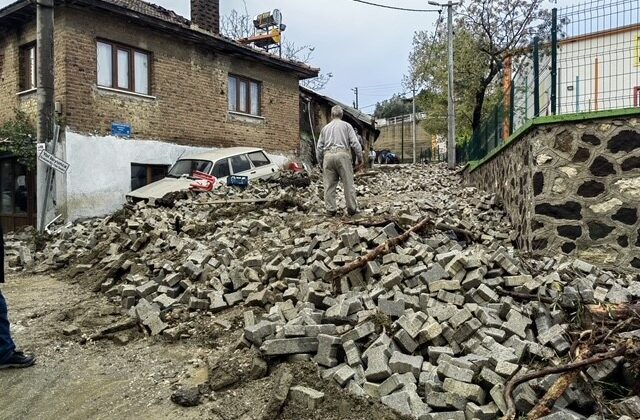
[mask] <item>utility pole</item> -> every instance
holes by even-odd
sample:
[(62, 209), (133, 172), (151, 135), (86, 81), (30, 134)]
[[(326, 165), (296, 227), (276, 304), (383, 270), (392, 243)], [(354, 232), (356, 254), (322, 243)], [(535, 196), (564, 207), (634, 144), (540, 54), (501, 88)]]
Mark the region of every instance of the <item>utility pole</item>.
[(43, 143), (51, 140), (53, 133), (54, 111), (54, 80), (53, 33), (54, 19), (53, 12), (54, 0), (37, 0), (37, 97), (38, 115), (37, 136), (38, 142)]
[(359, 94), (358, 87), (356, 87), (351, 90), (355, 93), (355, 109), (359, 109)]
[(403, 115), (399, 118), (401, 118), (401, 162), (399, 163), (404, 163), (404, 118), (405, 116)]
[(412, 110), (412, 131), (413, 151), (413, 164), (416, 164), (416, 93), (415, 82), (412, 89), (413, 93)]
[[(37, 0), (37, 41), (36, 52), (37, 58), (36, 68), (37, 76), (37, 141), (48, 146), (50, 152), (55, 153), (55, 139), (53, 139), (54, 125), (54, 7), (54, 0)], [(47, 167), (46, 172), (43, 199), (39, 209), (40, 217), (40, 233), (44, 230), (49, 199), (49, 194), (52, 184), (54, 173), (53, 168)]]
[(447, 7), (448, 17), (448, 140), (447, 144), (448, 158), (448, 167), (451, 169), (455, 168), (456, 163), (455, 116), (454, 91), (454, 71), (453, 48), (453, 6), (458, 5), (459, 2), (448, 1), (447, 3), (438, 3), (434, 1), (428, 1), (429, 4), (441, 7)]

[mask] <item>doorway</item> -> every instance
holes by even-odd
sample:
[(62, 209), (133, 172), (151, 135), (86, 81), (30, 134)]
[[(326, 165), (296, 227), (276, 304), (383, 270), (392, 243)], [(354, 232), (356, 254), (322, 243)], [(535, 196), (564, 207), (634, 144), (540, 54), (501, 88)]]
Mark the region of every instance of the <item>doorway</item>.
[(4, 232), (10, 232), (25, 226), (36, 226), (36, 194), (35, 171), (31, 171), (24, 165), (18, 162), (15, 156), (9, 155), (0, 156), (0, 220)]

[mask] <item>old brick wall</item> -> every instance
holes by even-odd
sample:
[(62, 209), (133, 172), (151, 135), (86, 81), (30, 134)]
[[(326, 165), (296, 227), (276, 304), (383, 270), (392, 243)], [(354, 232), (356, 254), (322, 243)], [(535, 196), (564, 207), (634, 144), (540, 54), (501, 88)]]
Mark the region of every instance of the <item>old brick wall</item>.
[[(296, 76), (244, 59), (214, 53), (151, 30), (142, 28), (116, 17), (97, 15), (81, 10), (64, 8), (56, 12), (65, 16), (64, 36), (67, 69), (65, 119), (70, 129), (82, 133), (109, 134), (112, 122), (131, 123), (135, 137), (171, 141), (182, 144), (208, 147), (255, 146), (276, 152), (295, 153), (299, 146), (299, 106), (298, 81)], [(96, 38), (102, 38), (152, 52), (151, 98), (99, 89), (96, 85)], [(262, 81), (262, 118), (236, 118), (227, 112), (227, 79), (229, 72)]]
[(640, 121), (636, 118), (618, 118), (553, 124), (534, 128), (514, 145), (503, 150), (496, 157), (465, 176), (471, 184), (495, 193), (503, 200), (505, 207), (521, 237), (519, 241), (521, 248), (549, 255), (560, 253), (569, 254), (601, 266), (626, 270), (640, 269)]
[[(34, 124), (37, 111), (37, 99), (35, 90), (21, 92), (19, 75), (20, 67), (19, 61), (20, 57), (20, 47), (36, 41), (36, 24), (35, 20), (20, 26), (16, 26), (0, 33), (0, 124), (14, 118), (16, 109), (22, 110), (32, 117)], [(56, 75), (55, 84), (55, 100), (63, 102), (65, 97), (66, 61), (64, 34), (64, 16), (56, 14), (56, 25), (54, 31), (54, 41), (55, 45), (54, 56), (54, 70)]]
[(36, 33), (35, 20), (33, 23), (12, 29), (0, 34), (0, 124), (15, 117), (15, 110), (18, 109), (25, 111), (30, 115), (35, 116), (37, 105), (35, 91), (28, 93), (20, 93), (19, 70), (20, 46), (28, 44), (35, 41)]

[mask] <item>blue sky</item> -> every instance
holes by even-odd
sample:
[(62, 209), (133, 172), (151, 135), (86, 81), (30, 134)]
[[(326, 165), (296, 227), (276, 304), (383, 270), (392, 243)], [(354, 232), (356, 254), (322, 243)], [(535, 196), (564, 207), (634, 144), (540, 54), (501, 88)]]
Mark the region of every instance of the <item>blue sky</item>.
[[(403, 90), (402, 80), (407, 68), (413, 34), (419, 30), (434, 30), (437, 13), (402, 12), (370, 6), (350, 0), (221, 0), (222, 14), (227, 14), (234, 9), (244, 10), (245, 3), (249, 14), (254, 15), (277, 8), (281, 10), (287, 29), (284, 36), (296, 43), (314, 45), (315, 49), (311, 64), (335, 75), (325, 88), (324, 93), (348, 104), (353, 103), (354, 95), (351, 89), (357, 86), (360, 91), (360, 106), (366, 112), (372, 112), (375, 103)], [(153, 2), (189, 18), (189, 0), (154, 0)], [(432, 9), (425, 0), (371, 0), (377, 3), (419, 9)], [(558, 6), (576, 4), (577, 0), (557, 0)], [(0, 0), (0, 8), (9, 4), (14, 0)]]

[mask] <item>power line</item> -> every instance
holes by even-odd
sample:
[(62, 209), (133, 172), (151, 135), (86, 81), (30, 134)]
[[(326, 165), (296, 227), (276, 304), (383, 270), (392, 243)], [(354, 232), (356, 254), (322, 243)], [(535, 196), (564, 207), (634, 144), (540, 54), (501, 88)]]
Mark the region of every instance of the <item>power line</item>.
[[(362, 110), (377, 106), (379, 102), (377, 102), (375, 103), (370, 105), (364, 106), (359, 108), (359, 110)], [(398, 94), (401, 96), (406, 96), (407, 92), (403, 92)]]
[(360, 90), (361, 89), (369, 90), (368, 89), (374, 90), (388, 88), (397, 87), (402, 85), (402, 83), (399, 83), (395, 82), (397, 83), (392, 83), (375, 85), (363, 86), (359, 86)]
[(439, 10), (435, 9), (419, 9), (405, 8), (392, 6), (381, 4), (371, 2), (362, 0), (352, 0), (352, 1), (378, 7), (395, 10), (411, 12), (439, 12)]

